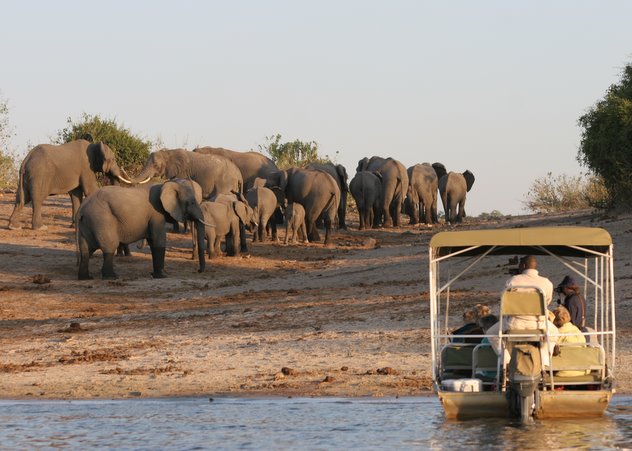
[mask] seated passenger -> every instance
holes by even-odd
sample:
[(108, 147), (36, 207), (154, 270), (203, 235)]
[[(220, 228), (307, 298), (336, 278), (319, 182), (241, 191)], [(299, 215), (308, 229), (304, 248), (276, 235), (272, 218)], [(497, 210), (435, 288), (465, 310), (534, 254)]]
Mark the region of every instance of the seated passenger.
[[(586, 341), (580, 330), (571, 321), (571, 316), (569, 311), (563, 306), (558, 306), (554, 312), (555, 316), (554, 325), (557, 327), (560, 334), (573, 334), (558, 337), (557, 343), (559, 345), (567, 343), (576, 343), (585, 344)], [(554, 373), (555, 375), (563, 377), (570, 377), (581, 376), (589, 373), (589, 371), (579, 370), (562, 370)]]
[[(478, 320), (479, 325), (485, 334), (487, 334), (488, 330), (498, 322), (498, 317), (493, 314), (487, 314)], [(480, 370), (476, 369), (476, 375), (488, 379), (495, 379), (498, 371)], [(480, 343), (483, 344), (490, 343), (489, 337), (484, 337)]]
[(561, 283), (555, 289), (556, 293), (564, 296), (563, 300), (558, 300), (558, 303), (562, 304), (570, 313), (571, 323), (578, 327), (580, 330), (585, 327), (586, 302), (579, 288), (571, 276), (565, 276)]
[[(490, 308), (482, 304), (477, 304), (477, 305), (464, 311), (463, 316), (464, 325), (452, 332), (453, 335), (482, 335), (483, 331), (477, 321), (480, 315), (484, 316), (490, 312)], [(455, 343), (480, 343), (482, 338), (474, 337), (466, 338), (456, 337), (451, 340)]]

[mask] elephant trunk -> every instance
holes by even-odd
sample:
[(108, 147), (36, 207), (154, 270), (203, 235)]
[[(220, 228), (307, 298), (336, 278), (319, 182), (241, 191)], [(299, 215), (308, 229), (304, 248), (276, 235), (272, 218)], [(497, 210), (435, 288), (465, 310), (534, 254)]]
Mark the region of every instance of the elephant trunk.
[(194, 226), (195, 224), (197, 235), (197, 246), (199, 266), (198, 273), (204, 272), (205, 268), (205, 225), (200, 221), (195, 221)]
[(192, 220), (196, 228), (197, 236), (197, 247), (199, 263), (199, 267), (198, 272), (200, 273), (205, 270), (205, 227), (204, 216), (202, 210), (200, 206), (196, 204), (192, 206), (187, 213), (188, 218)]
[(152, 177), (156, 175), (156, 172), (152, 165), (146, 165), (142, 170), (139, 175), (138, 175), (131, 180), (131, 184), (144, 184), (150, 181)]

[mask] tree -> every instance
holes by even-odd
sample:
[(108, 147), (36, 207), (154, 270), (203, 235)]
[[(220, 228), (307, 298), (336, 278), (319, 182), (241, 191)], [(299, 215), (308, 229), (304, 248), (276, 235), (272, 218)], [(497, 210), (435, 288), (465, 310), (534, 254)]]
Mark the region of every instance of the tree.
[(608, 206), (628, 209), (632, 207), (632, 147), (632, 64), (627, 64), (623, 70), (620, 83), (609, 86), (604, 97), (593, 106), (578, 120), (578, 124), (583, 128), (580, 146), (577, 157), (579, 162), (601, 177), (609, 195)]
[(17, 164), (17, 160), (13, 152), (9, 149), (10, 145), (10, 140), (14, 133), (9, 121), (9, 113), (8, 102), (4, 98), (0, 97), (0, 189), (4, 189), (10, 187), (14, 187), (17, 183), (18, 169)]
[(98, 115), (91, 115), (84, 113), (80, 121), (76, 123), (69, 117), (67, 120), (67, 127), (59, 131), (56, 141), (59, 145), (77, 139), (85, 139), (91, 142), (97, 142), (101, 141), (105, 143), (115, 152), (119, 166), (134, 170), (143, 165), (149, 154), (152, 146), (152, 142), (148, 140), (144, 140), (121, 125), (118, 125), (114, 119), (103, 119)]
[(330, 161), (328, 157), (323, 158), (318, 155), (318, 145), (315, 141), (307, 142), (302, 142), (298, 139), (292, 142), (281, 143), (281, 135), (277, 134), (266, 138), (266, 145), (258, 145), (260, 152), (266, 152), (280, 169), (285, 169), (291, 167), (303, 167), (310, 163), (315, 162), (321, 163)]

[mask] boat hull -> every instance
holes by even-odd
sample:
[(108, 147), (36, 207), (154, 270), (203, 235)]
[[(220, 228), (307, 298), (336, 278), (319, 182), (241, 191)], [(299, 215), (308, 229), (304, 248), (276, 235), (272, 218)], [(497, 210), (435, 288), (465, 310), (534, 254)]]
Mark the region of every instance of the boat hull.
[[(578, 418), (597, 417), (603, 415), (611, 399), (613, 391), (609, 390), (593, 390), (587, 391), (573, 390), (563, 391), (540, 391), (540, 407), (536, 415), (537, 419), (560, 418)], [(459, 392), (439, 391), (438, 395), (444, 410), (446, 418), (453, 419), (479, 418), (484, 417), (506, 418), (510, 417), (509, 403), (504, 392)]]

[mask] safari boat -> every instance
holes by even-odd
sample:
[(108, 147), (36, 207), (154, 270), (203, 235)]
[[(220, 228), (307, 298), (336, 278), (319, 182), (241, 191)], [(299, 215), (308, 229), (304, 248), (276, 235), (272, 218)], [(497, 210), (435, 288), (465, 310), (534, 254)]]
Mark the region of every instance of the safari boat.
[[(605, 229), (585, 227), (528, 227), (520, 228), (440, 232), (432, 237), (429, 247), (429, 286), (431, 330), (432, 373), (433, 387), (440, 400), (447, 418), (456, 419), (472, 417), (518, 417), (525, 421), (532, 419), (602, 416), (613, 394), (616, 334), (615, 321), (613, 247), (611, 236)], [(516, 287), (503, 292), (504, 283), (510, 276), (509, 265), (517, 263), (517, 256), (536, 255), (540, 275), (547, 277), (555, 284), (565, 275), (573, 275), (586, 299), (586, 328), (582, 329), (586, 344), (553, 344), (561, 334), (546, 321), (536, 322), (539, 326), (530, 330), (507, 330), (509, 317), (516, 315), (532, 315), (541, 319), (556, 305), (554, 299), (548, 307), (544, 301), (544, 294), (536, 287)], [(450, 333), (460, 325), (463, 308), (485, 301), (501, 321), (495, 335), (454, 335)], [(498, 284), (487, 286), (477, 285), (476, 274), (498, 274)], [(503, 350), (496, 353), (487, 341), (492, 340)], [(488, 293), (484, 299), (471, 299), (478, 294)], [(497, 358), (503, 354), (511, 357)]]

